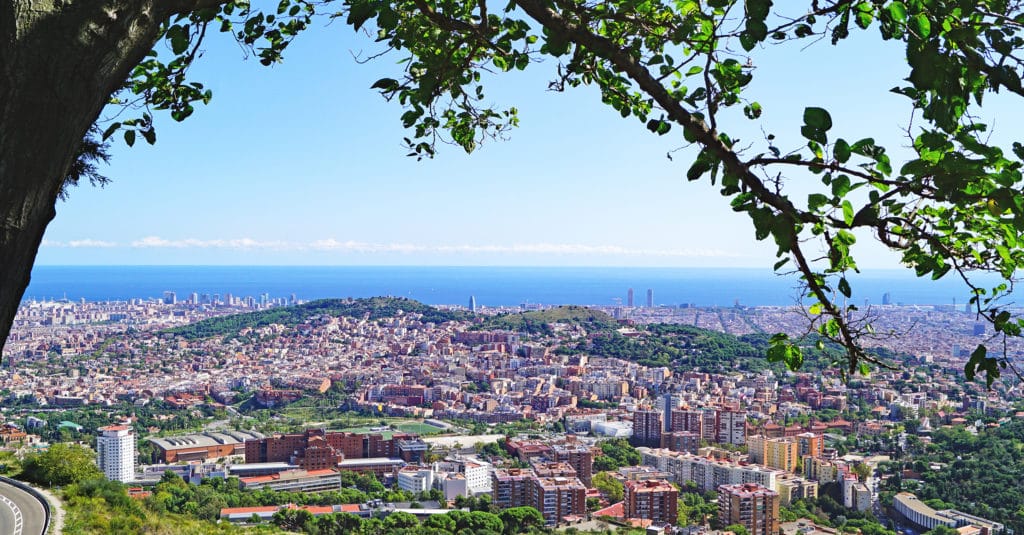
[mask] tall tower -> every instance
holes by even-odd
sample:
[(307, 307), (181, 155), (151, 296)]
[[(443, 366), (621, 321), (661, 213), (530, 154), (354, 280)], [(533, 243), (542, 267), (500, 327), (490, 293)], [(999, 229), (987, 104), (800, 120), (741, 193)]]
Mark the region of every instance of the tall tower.
[(475, 313), (477, 310), (477, 306), (475, 298), (475, 296), (471, 295), (469, 299), (469, 303), (468, 307), (470, 311)]
[(633, 307), (634, 305), (634, 292), (633, 288), (629, 288), (627, 292), (627, 306), (629, 307)]
[(664, 393), (661, 399), (662, 421), (662, 433), (672, 432), (672, 411), (676, 409), (677, 406), (671, 393)]
[(131, 481), (135, 476), (135, 437), (130, 427), (126, 425), (112, 425), (99, 428), (102, 433), (97, 439), (98, 465), (108, 480), (124, 482)]
[(653, 308), (654, 306), (654, 290), (652, 289), (648, 289), (647, 292), (647, 307), (649, 308)]

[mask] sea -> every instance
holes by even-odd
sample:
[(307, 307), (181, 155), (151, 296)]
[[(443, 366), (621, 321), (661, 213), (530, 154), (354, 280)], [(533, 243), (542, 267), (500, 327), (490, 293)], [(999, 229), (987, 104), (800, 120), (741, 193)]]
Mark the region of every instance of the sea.
[[(629, 288), (633, 290), (634, 306), (646, 306), (648, 290), (657, 306), (783, 306), (795, 304), (799, 295), (797, 277), (779, 275), (767, 269), (733, 268), (522, 267), (351, 266), (35, 266), (25, 300), (49, 300), (60, 299), (98, 301), (161, 298), (167, 290), (175, 293), (180, 301), (188, 298), (191, 293), (242, 297), (268, 295), (271, 299), (295, 297), (300, 300), (382, 296), (407, 297), (432, 305), (467, 305), (472, 296), (478, 306), (502, 307), (573, 304), (610, 306), (627, 305)], [(966, 303), (970, 295), (960, 280), (952, 276), (936, 281), (918, 278), (908, 270), (867, 270), (851, 277), (854, 304), (950, 305)], [(998, 281), (990, 277), (981, 279), (989, 288)]]

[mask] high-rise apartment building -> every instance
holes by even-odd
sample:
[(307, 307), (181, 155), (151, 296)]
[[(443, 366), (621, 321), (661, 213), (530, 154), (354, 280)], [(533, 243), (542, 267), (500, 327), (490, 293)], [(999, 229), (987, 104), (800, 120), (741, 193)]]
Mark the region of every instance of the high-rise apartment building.
[(779, 514), (780, 498), (778, 493), (760, 485), (752, 483), (745, 484), (723, 485), (719, 487), (718, 494), (719, 522), (724, 526), (739, 524), (745, 527), (750, 535), (776, 535), (779, 530)]
[(663, 426), (662, 431), (665, 433), (672, 431), (672, 414), (679, 406), (679, 396), (674, 396), (670, 393), (664, 393), (658, 402), (662, 411), (662, 420)]
[(554, 477), (556, 478), (536, 478), (532, 480), (530, 505), (540, 511), (545, 520), (545, 524), (556, 524), (561, 522), (568, 516), (584, 517), (586, 513), (586, 488), (577, 478)]
[(810, 456), (816, 458), (822, 457), (824, 453), (824, 438), (822, 435), (809, 432), (796, 435), (798, 443), (798, 453), (799, 457)]
[(765, 464), (770, 467), (776, 468), (790, 472), (796, 472), (798, 456), (797, 453), (798, 447), (797, 442), (791, 437), (768, 439), (765, 444)]
[(653, 410), (639, 410), (634, 413), (632, 442), (634, 446), (638, 447), (643, 446), (654, 448), (660, 447), (662, 426), (661, 421), (662, 412)]
[(798, 454), (798, 444), (796, 439), (792, 437), (767, 438), (760, 435), (747, 437), (748, 454), (749, 462), (787, 471), (794, 472), (797, 466)]
[(702, 438), (711, 442), (718, 442), (719, 415), (719, 410), (712, 408), (706, 408), (702, 410)]
[[(555, 524), (563, 521), (565, 517), (574, 515), (583, 516), (586, 510), (586, 487), (575, 477), (539, 477), (533, 471), (518, 469), (495, 470), (492, 474), (492, 502), (500, 509), (523, 506), (533, 507), (540, 511), (547, 524)], [(568, 470), (568, 465), (562, 465)]]
[(664, 480), (647, 480), (641, 481), (629, 480), (624, 483), (624, 499), (623, 503), (625, 519), (633, 519), (650, 520), (656, 523), (667, 523), (675, 525), (677, 519), (678, 497), (678, 490), (671, 484)]
[(653, 308), (654, 306), (654, 290), (652, 289), (648, 289), (647, 292), (647, 307), (649, 308)]
[(528, 470), (511, 468), (506, 470), (495, 470), (492, 474), (492, 501), (499, 509), (503, 509), (530, 505), (530, 489), (534, 475)]
[(678, 451), (696, 454), (700, 448), (701, 438), (699, 434), (687, 431), (673, 431), (662, 435), (662, 448), (672, 451)]
[(108, 480), (126, 482), (133, 480), (135, 476), (136, 450), (135, 445), (135, 436), (129, 425), (112, 425), (99, 428), (101, 435), (97, 437), (98, 465)]
[(744, 444), (746, 440), (746, 413), (742, 411), (723, 410), (718, 412), (718, 430), (716, 440), (718, 443), (739, 445)]
[(762, 435), (751, 435), (746, 438), (746, 442), (748, 455), (748, 463), (762, 465), (765, 463), (766, 442), (768, 439)]
[(594, 452), (590, 446), (582, 443), (575, 444), (561, 444), (552, 446), (551, 454), (554, 460), (566, 463), (574, 469), (579, 480), (589, 487), (591, 484), (591, 480), (593, 472), (593, 466)]
[(671, 413), (671, 420), (670, 431), (674, 432), (678, 432), (682, 431), (691, 432), (702, 435), (703, 426), (702, 411), (696, 410), (673, 410)]

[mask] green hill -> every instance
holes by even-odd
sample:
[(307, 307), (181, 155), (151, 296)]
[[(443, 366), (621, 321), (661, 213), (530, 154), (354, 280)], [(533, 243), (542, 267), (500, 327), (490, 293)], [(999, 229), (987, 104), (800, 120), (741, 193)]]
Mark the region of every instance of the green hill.
[(375, 319), (394, 317), (400, 310), (407, 315), (411, 313), (422, 315), (421, 321), (437, 323), (471, 319), (471, 315), (464, 312), (441, 310), (411, 299), (384, 297), (374, 297), (351, 300), (339, 299), (322, 299), (294, 306), (274, 308), (255, 312), (210, 318), (196, 323), (167, 330), (166, 332), (182, 336), (188, 339), (194, 339), (235, 334), (242, 329), (263, 327), (272, 324), (291, 326), (297, 325), (317, 316), (339, 316)]
[(551, 334), (550, 324), (559, 323), (578, 325), (589, 331), (605, 331), (615, 329), (618, 325), (612, 317), (600, 311), (581, 306), (569, 305), (544, 310), (505, 314), (487, 317), (478, 328), (486, 330), (493, 329), (500, 329), (533, 334)]

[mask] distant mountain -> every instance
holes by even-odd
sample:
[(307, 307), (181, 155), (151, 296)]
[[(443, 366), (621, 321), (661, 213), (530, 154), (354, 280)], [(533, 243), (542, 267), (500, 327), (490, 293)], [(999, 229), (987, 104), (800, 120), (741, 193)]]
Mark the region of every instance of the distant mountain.
[(351, 299), (321, 299), (295, 306), (279, 307), (261, 311), (210, 318), (196, 323), (167, 330), (168, 333), (180, 335), (188, 339), (194, 339), (235, 334), (245, 328), (256, 328), (274, 324), (290, 326), (301, 324), (316, 316), (341, 316), (357, 318), (381, 319), (396, 316), (400, 310), (406, 314), (419, 314), (424, 322), (441, 323), (449, 321), (468, 320), (474, 316), (466, 312), (442, 310), (411, 299), (386, 297)]

